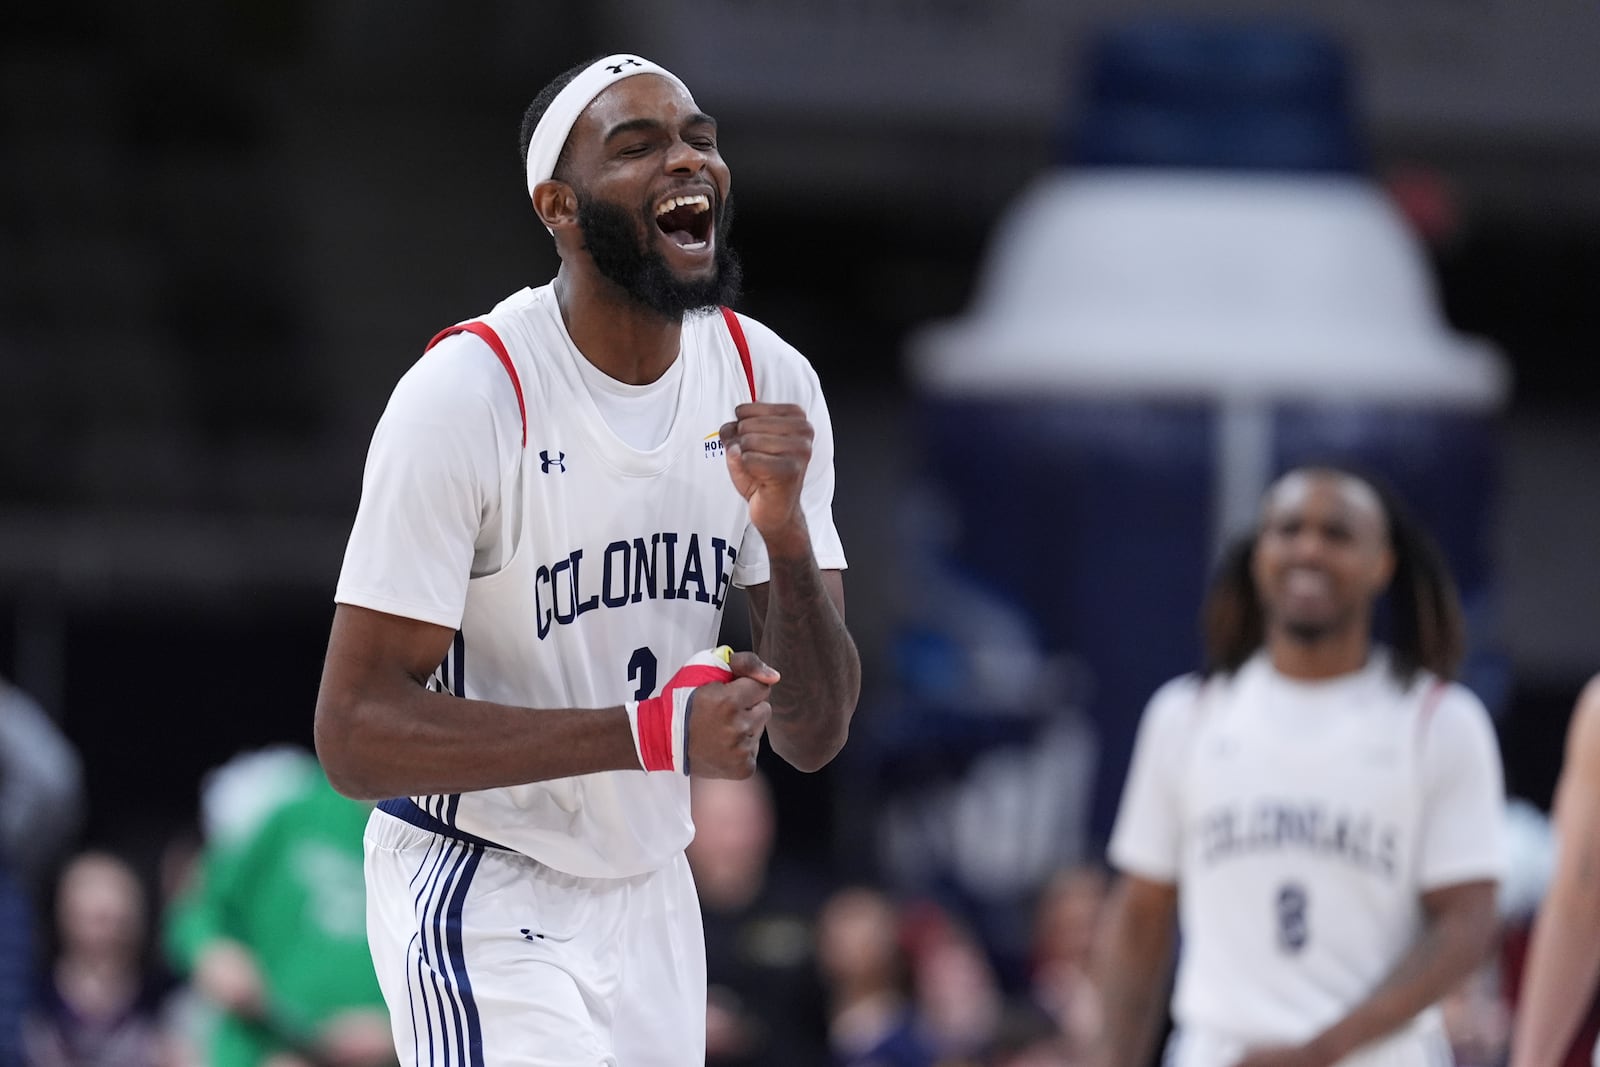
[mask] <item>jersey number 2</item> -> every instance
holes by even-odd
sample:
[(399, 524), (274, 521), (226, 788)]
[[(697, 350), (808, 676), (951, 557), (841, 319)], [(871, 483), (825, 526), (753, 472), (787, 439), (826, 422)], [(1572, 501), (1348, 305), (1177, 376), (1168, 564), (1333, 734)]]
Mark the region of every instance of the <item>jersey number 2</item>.
[(655, 692), (657, 681), (657, 658), (647, 646), (635, 649), (628, 663), (628, 679), (632, 681), (637, 678), (637, 685), (632, 699), (638, 701), (646, 700)]
[(1279, 888), (1276, 899), (1279, 947), (1286, 953), (1295, 954), (1304, 948), (1309, 938), (1308, 917), (1308, 898), (1304, 886), (1290, 881)]

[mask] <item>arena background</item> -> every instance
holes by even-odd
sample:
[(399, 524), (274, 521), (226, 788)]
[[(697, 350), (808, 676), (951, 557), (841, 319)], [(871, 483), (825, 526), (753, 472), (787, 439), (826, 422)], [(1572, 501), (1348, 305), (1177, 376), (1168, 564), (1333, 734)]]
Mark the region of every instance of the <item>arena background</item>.
[[(864, 717), (887, 687), (898, 585), (895, 495), (918, 462), (906, 346), (918, 326), (963, 313), (1000, 214), (1058, 155), (1082, 91), (1080, 59), (1093, 36), (1132, 10), (1114, 0), (1064, 5), (1038, 0), (716, 0), (565, 3), (335, 0), (133, 5), (63, 0), (9, 5), (0, 20), (0, 669), (34, 695), (80, 747), (89, 781), (88, 839), (151, 848), (194, 816), (200, 775), (239, 750), (275, 741), (307, 742), (332, 596), (368, 436), (394, 381), (436, 330), (552, 273), (556, 259), (526, 204), (515, 147), (520, 112), (541, 84), (572, 61), (633, 48), (677, 70), (718, 118), (740, 205), (735, 238), (748, 270), (744, 310), (768, 322), (813, 359), (832, 400), (840, 455), (837, 517), (852, 559), (848, 603), (867, 669)], [(1492, 539), (1511, 692), (1498, 718), (1513, 791), (1546, 805), (1567, 713), (1581, 680), (1600, 667), (1600, 430), (1600, 115), (1599, 10), (1592, 3), (1518, 4), (1508, 0), (1165, 5), (1140, 10), (1205, 17), (1287, 13), (1318, 22), (1347, 46), (1372, 176), (1395, 189), (1423, 231), (1447, 319), (1501, 347), (1516, 383), (1500, 429), (1501, 478)], [(839, 803), (839, 770), (804, 779), (775, 767), (788, 847), (836, 861), (856, 813)]]

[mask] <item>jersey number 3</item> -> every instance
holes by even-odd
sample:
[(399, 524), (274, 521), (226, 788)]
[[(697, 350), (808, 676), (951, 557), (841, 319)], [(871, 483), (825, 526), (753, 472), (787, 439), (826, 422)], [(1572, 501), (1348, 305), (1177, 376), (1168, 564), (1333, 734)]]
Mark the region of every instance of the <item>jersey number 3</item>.
[(628, 681), (637, 681), (632, 700), (643, 701), (652, 696), (656, 689), (658, 665), (656, 655), (645, 645), (634, 650), (628, 663)]

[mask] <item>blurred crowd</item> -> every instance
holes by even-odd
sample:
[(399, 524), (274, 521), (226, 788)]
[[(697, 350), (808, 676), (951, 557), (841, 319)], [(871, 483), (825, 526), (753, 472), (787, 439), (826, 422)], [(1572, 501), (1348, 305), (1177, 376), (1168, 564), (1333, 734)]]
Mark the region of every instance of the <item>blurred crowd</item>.
[[(395, 1061), (365, 939), (360, 842), (369, 807), (334, 793), (309, 752), (286, 745), (243, 752), (206, 776), (197, 795), (196, 834), (177, 831), (155, 859), (79, 843), (82, 787), (72, 746), (27, 695), (6, 687), (0, 717), (5, 876), (0, 886), (0, 1062), (53, 1067), (376, 1067)], [(1097, 931), (1112, 875), (1089, 850), (1006, 897), (1017, 922), (1002, 928), (956, 870), (909, 878), (882, 864), (871, 877), (841, 877), (788, 848), (770, 783), (760, 774), (746, 781), (695, 780), (693, 801), (698, 833), (688, 852), (704, 910), (708, 958), (707, 1067), (1071, 1067), (1090, 1063), (1102, 1011), (1092, 976)], [(1495, 1067), (1505, 1063), (1522, 954), (1551, 860), (1544, 817), (1520, 800), (1512, 806), (1513, 870), (1504, 890), (1502, 948), (1444, 1005), (1458, 1066)], [(984, 931), (1025, 929), (1020, 945)], [(1574, 1049), (1593, 1041), (1592, 1016)]]
[[(246, 752), (208, 774), (198, 794), (197, 835), (177, 828), (154, 856), (130, 849), (77, 844), (82, 785), (72, 747), (31, 700), (11, 689), (0, 712), (6, 770), (6, 822), (25, 805), (39, 805), (15, 839), (6, 839), (6, 894), (0, 938), (4, 988), (0, 995), (0, 1063), (50, 1067), (375, 1067), (395, 1062), (393, 1043), (366, 944), (361, 838), (369, 808), (334, 793), (310, 753), (288, 745)], [(33, 765), (35, 782), (11, 770)]]

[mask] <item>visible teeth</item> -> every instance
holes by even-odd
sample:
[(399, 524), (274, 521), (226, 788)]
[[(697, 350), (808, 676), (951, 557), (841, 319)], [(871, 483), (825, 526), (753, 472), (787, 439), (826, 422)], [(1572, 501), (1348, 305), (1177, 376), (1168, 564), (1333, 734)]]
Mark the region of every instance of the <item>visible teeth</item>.
[(1287, 575), (1287, 587), (1291, 593), (1302, 595), (1315, 595), (1324, 592), (1329, 586), (1327, 576), (1318, 572), (1305, 570), (1294, 570)]
[(658, 206), (657, 215), (663, 214), (682, 206), (690, 206), (695, 208), (699, 211), (709, 210), (709, 198), (702, 193), (690, 196), (669, 197)]

